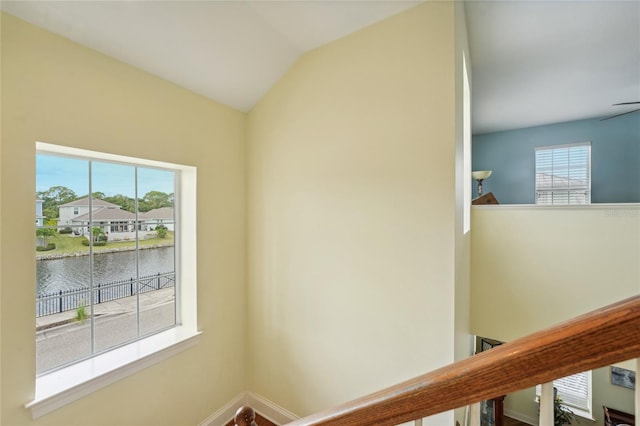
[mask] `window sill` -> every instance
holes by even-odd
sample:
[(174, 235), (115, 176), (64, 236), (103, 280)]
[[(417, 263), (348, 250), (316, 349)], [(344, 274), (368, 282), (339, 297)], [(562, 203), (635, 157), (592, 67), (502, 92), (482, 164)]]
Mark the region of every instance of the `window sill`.
[(180, 326), (129, 344), (70, 366), (57, 370), (36, 378), (35, 399), (25, 406), (30, 409), (33, 420), (81, 398), (91, 393), (194, 346), (198, 343), (200, 332), (189, 330), (185, 326)]
[[(572, 406), (563, 404), (563, 407), (570, 410), (573, 414), (575, 416), (582, 418), (586, 420), (595, 421), (595, 419), (593, 416), (592, 410), (586, 410)], [(539, 410), (539, 405), (540, 403), (538, 399), (540, 395), (537, 395), (535, 402), (535, 403), (538, 407), (538, 412)]]
[(595, 421), (595, 419), (591, 411), (586, 411), (582, 409), (571, 407), (570, 406), (566, 408), (568, 408), (572, 411), (574, 415), (587, 420)]

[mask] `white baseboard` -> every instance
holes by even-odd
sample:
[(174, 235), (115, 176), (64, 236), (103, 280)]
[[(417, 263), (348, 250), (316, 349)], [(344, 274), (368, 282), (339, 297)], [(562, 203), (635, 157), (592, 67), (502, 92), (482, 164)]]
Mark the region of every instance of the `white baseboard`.
[(199, 423), (199, 426), (223, 426), (233, 419), (235, 413), (241, 406), (246, 405), (250, 406), (259, 414), (273, 423), (280, 425), (288, 423), (299, 418), (299, 417), (269, 400), (259, 395), (249, 392), (245, 392), (238, 395), (214, 413)]
[(524, 414), (507, 409), (504, 410), (504, 415), (520, 421), (527, 424), (535, 426), (539, 425), (538, 424), (539, 419), (537, 418), (533, 418)]
[(247, 396), (248, 401), (248, 405), (261, 415), (270, 421), (278, 425), (282, 425), (298, 419), (300, 417), (273, 402), (257, 394), (249, 392)]
[(238, 408), (246, 404), (247, 397), (247, 393), (243, 392), (235, 397), (222, 407), (202, 421), (200, 422), (198, 426), (224, 426), (233, 418)]

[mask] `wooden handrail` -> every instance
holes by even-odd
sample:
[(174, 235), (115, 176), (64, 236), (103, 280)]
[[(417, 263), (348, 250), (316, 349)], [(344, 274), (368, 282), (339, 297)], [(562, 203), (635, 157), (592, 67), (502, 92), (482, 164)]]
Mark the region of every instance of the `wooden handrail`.
[(317, 413), (288, 424), (290, 426), (303, 426), (330, 425), (335, 426), (394, 425), (446, 411), (551, 381), (558, 378), (601, 367), (628, 359), (640, 357), (640, 296), (635, 296), (541, 331), (423, 375), (334, 408)]

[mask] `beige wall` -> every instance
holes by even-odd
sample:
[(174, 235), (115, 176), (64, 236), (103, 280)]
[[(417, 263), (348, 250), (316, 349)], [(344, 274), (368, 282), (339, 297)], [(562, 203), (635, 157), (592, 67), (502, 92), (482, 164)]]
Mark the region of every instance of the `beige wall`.
[[(458, 361), (472, 355), (472, 341), (469, 327), (470, 293), (470, 232), (466, 232), (464, 220), (465, 209), (469, 215), (470, 203), (470, 195), (465, 194), (465, 185), (470, 185), (470, 169), (465, 173), (466, 167), (470, 168), (470, 162), (465, 166), (465, 140), (468, 139), (466, 149), (471, 150), (471, 116), (470, 93), (467, 94), (468, 98), (465, 105), (465, 77), (464, 68), (466, 68), (467, 87), (470, 89), (472, 75), (464, 6), (464, 2), (455, 2), (455, 60), (456, 126), (455, 185), (456, 214), (455, 235), (455, 265), (454, 354), (454, 360)], [(465, 411), (463, 406), (455, 411), (455, 420), (461, 424), (465, 424), (464, 417)]]
[(640, 205), (597, 205), (580, 207), (557, 207), (550, 208), (531, 206), (514, 207), (500, 206), (474, 208), (472, 212), (472, 255), (471, 266), (472, 288), (471, 323), (474, 334), (504, 341), (509, 341), (633, 295), (640, 293)]
[[(457, 361), (465, 358), (472, 354), (472, 341), (469, 329), (470, 289), (470, 250), (471, 232), (465, 232), (464, 225), (464, 215), (465, 209), (470, 209), (470, 198), (465, 201), (464, 186), (470, 184), (470, 169), (465, 176), (464, 152), (465, 124), (464, 116), (468, 115), (467, 123), (468, 127), (466, 137), (470, 140), (467, 146), (470, 151), (471, 127), (471, 104), (465, 106), (464, 99), (464, 78), (463, 67), (466, 67), (467, 77), (471, 79), (471, 66), (466, 27), (465, 11), (463, 2), (455, 2), (456, 34), (455, 66), (456, 108), (456, 143), (455, 168), (456, 180), (455, 187), (456, 213), (455, 236), (456, 270), (455, 287), (455, 360)], [(462, 62), (464, 56), (466, 63)]]
[[(43, 424), (71, 425), (98, 424), (174, 425), (196, 424), (246, 388), (244, 372), (245, 290), (245, 154), (244, 141), (245, 115), (211, 101), (2, 13), (2, 86), (0, 227), (3, 231), (0, 242), (1, 323), (2, 425)], [(190, 165), (198, 167), (198, 291), (199, 327), (204, 333), (198, 346), (108, 387), (33, 422), (24, 406), (34, 396), (35, 352), (33, 307), (35, 298), (34, 225), (33, 217), (35, 182), (35, 141)]]
[[(454, 2), (429, 2), (304, 55), (248, 116), (249, 208), (248, 247), (249, 345), (251, 389), (302, 416), (454, 361), (455, 235), (456, 226), (455, 171), (456, 139)], [(438, 421), (453, 423), (449, 413)]]
[[(2, 28), (2, 20), (0, 15), (0, 165), (2, 165), (2, 144), (1, 146), (2, 122), (1, 118), (2, 116), (2, 86), (1, 82), (2, 74), (2, 44), (1, 40)], [(2, 422), (2, 418), (3, 409), (1, 401), (3, 400), (3, 386), (1, 385), (2, 381), (2, 364), (1, 360), (2, 358), (1, 345), (0, 347), (0, 423)], [(2, 174), (0, 171), (0, 242), (2, 242), (2, 213), (3, 209), (1, 207), (2, 181), (3, 183)], [(2, 318), (2, 273), (0, 269), (0, 322)], [(2, 244), (0, 243), (0, 268), (2, 267)], [(2, 328), (0, 325), (0, 346), (2, 343)]]

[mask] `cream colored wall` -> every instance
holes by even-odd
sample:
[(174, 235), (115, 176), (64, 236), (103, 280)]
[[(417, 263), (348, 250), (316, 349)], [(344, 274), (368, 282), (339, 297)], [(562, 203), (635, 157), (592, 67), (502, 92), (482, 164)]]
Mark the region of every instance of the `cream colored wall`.
[[(249, 268), (249, 349), (252, 390), (302, 416), (398, 382), (452, 361), (454, 356), (455, 207), (455, 113), (454, 2), (429, 2), (304, 55), (258, 104), (248, 117), (249, 199)], [(453, 423), (450, 413), (436, 421)]]
[[(455, 187), (456, 213), (455, 236), (455, 302), (454, 319), (455, 323), (454, 348), (454, 360), (458, 361), (468, 357), (472, 354), (472, 337), (470, 331), (469, 317), (470, 303), (470, 250), (471, 232), (465, 232), (464, 217), (465, 209), (470, 209), (470, 199), (465, 203), (465, 185), (470, 184), (467, 180), (469, 176), (465, 173), (464, 154), (465, 137), (469, 138), (468, 149), (471, 150), (471, 122), (470, 117), (471, 105), (465, 105), (464, 83), (465, 75), (462, 69), (466, 67), (466, 76), (471, 81), (470, 55), (467, 36), (465, 11), (463, 2), (455, 2), (455, 44), (456, 142), (455, 169), (456, 180)], [(465, 411), (463, 406), (454, 411), (455, 419), (460, 424), (465, 424), (464, 417)]]
[[(1, 317), (2, 425), (78, 425), (177, 425), (196, 424), (246, 388), (244, 371), (245, 293), (245, 115), (23, 22), (2, 13), (2, 86), (0, 226), (2, 230), (0, 275), (2, 304)], [(35, 353), (33, 304), (35, 299), (34, 222), (35, 154), (35, 141), (39, 141), (156, 160), (198, 166), (198, 322), (203, 334), (198, 346), (97, 392), (35, 421), (23, 407), (34, 395)]]
[[(0, 166), (2, 163), (2, 146), (1, 142), (2, 128), (2, 101), (1, 103), (2, 95), (2, 86), (1, 82), (2, 74), (2, 44), (1, 40), (2, 28), (2, 20), (0, 15)], [(1, 363), (2, 356), (1, 345), (0, 347), (0, 401), (3, 400), (3, 395), (1, 383), (2, 383), (2, 361)], [(0, 321), (2, 317), (2, 274), (0, 269)], [(2, 241), (2, 208), (0, 208), (0, 242)], [(0, 173), (0, 200), (1, 200), (2, 188), (2, 173)], [(0, 268), (2, 264), (2, 244), (0, 243)], [(2, 403), (0, 402), (0, 422), (2, 422), (2, 414), (3, 412)], [(2, 328), (0, 325), (0, 346), (2, 341)], [(1, 207), (1, 201), (0, 202)]]
[(640, 293), (640, 205), (592, 205), (580, 207), (561, 207), (549, 208), (532, 206), (510, 207), (505, 206), (475, 207), (472, 212), (472, 255), (471, 270), (472, 288), (471, 323), (474, 334), (505, 341), (509, 341), (633, 295)]
[[(469, 327), (470, 279), (470, 252), (471, 232), (465, 232), (463, 216), (465, 208), (470, 209), (470, 200), (465, 203), (464, 185), (470, 183), (465, 180), (464, 167), (464, 114), (470, 114), (470, 103), (467, 111), (465, 111), (463, 91), (464, 78), (463, 67), (467, 68), (467, 74), (471, 79), (470, 58), (466, 28), (464, 2), (455, 2), (456, 24), (455, 80), (456, 94), (456, 161), (455, 165), (456, 181), (455, 187), (456, 201), (455, 248), (456, 252), (455, 307), (455, 360), (457, 361), (465, 358), (472, 354), (472, 341)], [(468, 125), (468, 136), (470, 140), (470, 119)], [(462, 60), (466, 56), (466, 65)]]

